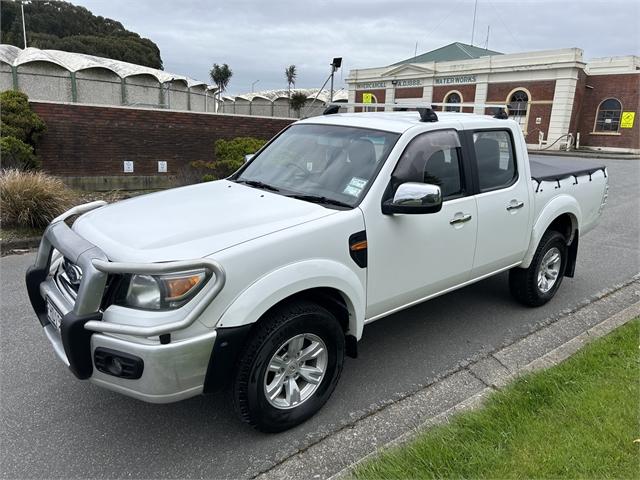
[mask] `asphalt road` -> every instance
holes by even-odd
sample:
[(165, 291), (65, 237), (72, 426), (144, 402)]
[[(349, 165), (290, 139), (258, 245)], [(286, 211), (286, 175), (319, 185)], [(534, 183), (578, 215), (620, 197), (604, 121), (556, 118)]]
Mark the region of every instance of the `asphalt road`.
[(339, 386), (325, 408), (307, 423), (285, 433), (274, 435), (262, 434), (237, 421), (225, 396), (200, 397), (169, 405), (149, 405), (76, 380), (55, 357), (28, 304), (23, 281), (24, 271), (34, 258), (33, 254), (4, 257), (0, 260), (1, 282), (0, 312), (1, 382), (0, 462), (2, 478), (65, 477), (120, 478), (124, 477), (193, 478), (237, 478), (253, 476), (320, 438), (383, 405), (420, 388), (467, 359), (518, 338), (563, 311), (579, 305), (602, 290), (629, 279), (640, 271), (640, 202), (639, 198), (640, 162), (627, 160), (603, 160), (610, 172), (610, 201), (596, 230), (581, 238), (576, 277), (565, 281), (552, 303), (537, 309), (525, 309), (510, 298), (505, 273), (366, 326), (358, 360), (348, 359)]

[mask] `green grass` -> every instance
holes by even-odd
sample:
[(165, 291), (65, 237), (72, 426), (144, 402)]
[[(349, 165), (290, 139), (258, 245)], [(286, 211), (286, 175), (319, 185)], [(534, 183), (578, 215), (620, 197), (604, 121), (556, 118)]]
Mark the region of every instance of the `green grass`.
[(409, 445), (385, 452), (356, 469), (354, 476), (359, 479), (428, 478), (640, 478), (640, 442), (633, 442), (640, 437), (640, 320), (636, 319), (605, 337), (594, 342), (563, 363), (548, 370), (523, 377), (505, 389), (492, 395), (481, 409), (460, 414), (448, 424), (427, 431)]

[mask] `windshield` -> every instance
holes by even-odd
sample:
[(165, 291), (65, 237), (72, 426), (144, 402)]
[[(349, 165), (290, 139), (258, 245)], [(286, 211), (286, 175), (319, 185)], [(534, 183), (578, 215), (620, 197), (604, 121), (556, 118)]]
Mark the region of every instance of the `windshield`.
[(301, 124), (290, 127), (270, 144), (236, 177), (235, 181), (313, 202), (353, 207), (359, 202), (378, 169), (379, 165), (384, 162), (400, 135), (388, 132), (343, 126), (327, 125)]

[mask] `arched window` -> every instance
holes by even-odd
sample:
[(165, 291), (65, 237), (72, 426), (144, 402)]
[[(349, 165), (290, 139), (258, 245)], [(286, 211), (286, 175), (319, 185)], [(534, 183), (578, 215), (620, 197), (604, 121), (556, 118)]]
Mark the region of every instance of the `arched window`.
[(507, 100), (509, 117), (519, 123), (524, 133), (526, 133), (527, 125), (527, 117), (529, 104), (530, 100), (528, 92), (523, 89), (513, 90)]
[(622, 108), (621, 104), (617, 99), (609, 98), (600, 103), (597, 112), (594, 130), (596, 132), (618, 132)]
[[(450, 104), (458, 104), (462, 103), (462, 97), (460, 93), (456, 91), (452, 91), (447, 94), (445, 98), (445, 103)], [(460, 107), (456, 106), (446, 106), (445, 111), (454, 112), (461, 112)]]

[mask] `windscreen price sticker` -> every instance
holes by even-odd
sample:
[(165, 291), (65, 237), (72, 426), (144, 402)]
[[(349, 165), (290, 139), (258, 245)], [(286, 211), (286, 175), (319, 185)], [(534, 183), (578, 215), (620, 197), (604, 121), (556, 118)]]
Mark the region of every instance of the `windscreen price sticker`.
[(623, 128), (633, 128), (635, 116), (635, 112), (622, 112), (621, 120), (620, 123), (620, 127)]
[(362, 99), (363, 103), (368, 104), (369, 104), (373, 103), (373, 99), (374, 95), (371, 93), (363, 93)]

